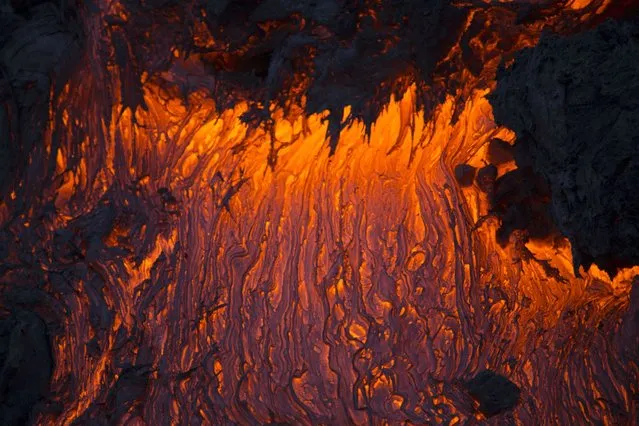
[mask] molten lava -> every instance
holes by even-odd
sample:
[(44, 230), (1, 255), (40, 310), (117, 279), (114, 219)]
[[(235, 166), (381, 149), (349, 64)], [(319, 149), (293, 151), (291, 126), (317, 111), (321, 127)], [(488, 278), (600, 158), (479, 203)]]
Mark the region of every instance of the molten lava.
[[(480, 370), (491, 369), (505, 375), (523, 391), (517, 407), (494, 422), (582, 424), (630, 424), (637, 417), (638, 365), (628, 360), (624, 331), (630, 320), (624, 320), (636, 268), (622, 271), (613, 280), (594, 266), (575, 279), (567, 241), (524, 241), (517, 232), (505, 248), (496, 242), (497, 220), (489, 218), (489, 200), (476, 186), (460, 189), (452, 169), (460, 163), (483, 167), (488, 142), (495, 137), (512, 143), (513, 133), (494, 124), (485, 88), (474, 89), (462, 97), (450, 95), (430, 114), (417, 108), (415, 84), (400, 99), (393, 97), (369, 130), (357, 121), (341, 130), (334, 154), (326, 141), (329, 125), (327, 113), (308, 115), (302, 107), (270, 108), (271, 121), (257, 127), (241, 119), (251, 107), (247, 101), (222, 109), (200, 91), (183, 95), (152, 80), (144, 81), (141, 107), (131, 109), (119, 90), (98, 96), (96, 78), (68, 84), (56, 97), (44, 149), (53, 159), (29, 161), (29, 170), (52, 170), (51, 179), (20, 217), (12, 214), (19, 199), (0, 203), (0, 222), (15, 237), (6, 261), (19, 266), (25, 252), (39, 271), (6, 271), (2, 282), (15, 282), (15, 274), (45, 282), (40, 296), (46, 303), (45, 315), (60, 322), (51, 333), (54, 363), (49, 406), (36, 418), (39, 424), (269, 424), (472, 424), (485, 419), (463, 385)], [(581, 11), (590, 2), (574, 0), (568, 6)], [(499, 166), (499, 176), (516, 167), (508, 162)], [(122, 81), (121, 70), (111, 67), (111, 79)], [(533, 39), (521, 39), (518, 46), (533, 45)]]

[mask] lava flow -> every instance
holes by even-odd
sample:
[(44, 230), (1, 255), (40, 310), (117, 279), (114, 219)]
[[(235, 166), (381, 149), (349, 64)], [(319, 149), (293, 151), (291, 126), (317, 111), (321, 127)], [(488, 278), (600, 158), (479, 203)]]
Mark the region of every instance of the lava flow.
[[(502, 52), (481, 58), (491, 65), (480, 74), (461, 73), (474, 86), (447, 94), (430, 111), (420, 108), (421, 83), (406, 79), (403, 95), (394, 94), (370, 126), (350, 118), (352, 109), (345, 107), (339, 121), (343, 124), (332, 147), (327, 141), (332, 124), (328, 113), (308, 113), (302, 105), (272, 105), (267, 122), (256, 126), (245, 119), (255, 108), (247, 99), (222, 107), (202, 90), (180, 91), (176, 68), (165, 71), (161, 81), (144, 74), (136, 109), (122, 66), (80, 70), (65, 86), (53, 89), (44, 141), (29, 154), (23, 177), (0, 204), (2, 304), (7, 317), (10, 303), (36, 313), (45, 321), (51, 346), (51, 382), (31, 420), (39, 424), (478, 424), (632, 424), (639, 416), (636, 336), (637, 286), (632, 284), (639, 268), (621, 270), (613, 279), (594, 266), (575, 278), (569, 243), (560, 237), (527, 241), (514, 231), (508, 245), (497, 243), (498, 220), (489, 216), (490, 200), (475, 184), (462, 188), (455, 178), (454, 167), (464, 162), (480, 169), (487, 160), (487, 143), (496, 138), (513, 143), (514, 133), (495, 124), (487, 96), (495, 82), (480, 83), (497, 68)], [(487, 369), (501, 373), (522, 390), (514, 409), (488, 418), (465, 388), (467, 381)], [(512, 41), (509, 52), (535, 43), (541, 29), (530, 25), (528, 36)], [(87, 23), (98, 40), (107, 5)], [(573, 1), (563, 5), (577, 14), (591, 2)], [(171, 52), (177, 64), (192, 66), (180, 49)], [(517, 166), (509, 160), (498, 167), (499, 177)], [(89, 57), (100, 49), (88, 39), (85, 55)], [(485, 49), (499, 42), (482, 36)], [(109, 2), (108, 13), (119, 9)]]

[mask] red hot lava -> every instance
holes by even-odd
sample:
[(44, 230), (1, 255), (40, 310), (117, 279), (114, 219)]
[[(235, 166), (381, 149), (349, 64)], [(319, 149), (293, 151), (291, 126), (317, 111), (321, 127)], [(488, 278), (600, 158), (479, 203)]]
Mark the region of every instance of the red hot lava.
[[(480, 220), (490, 209), (486, 195), (475, 186), (460, 189), (452, 170), (460, 162), (482, 167), (488, 142), (495, 138), (513, 142), (512, 132), (495, 125), (487, 98), (497, 64), (517, 49), (534, 44), (543, 26), (538, 20), (507, 29), (522, 32), (505, 41), (499, 39), (500, 16), (514, 17), (504, 4), (476, 3), (462, 22), (462, 38), (452, 45), (448, 57), (466, 58), (453, 77), (464, 82), (457, 91), (447, 91), (431, 110), (422, 108), (425, 83), (410, 72), (389, 75), (395, 84), (371, 125), (357, 121), (370, 111), (358, 104), (339, 110), (337, 137), (332, 128), (335, 114), (307, 108), (314, 76), (298, 75), (281, 86), (291, 91), (288, 105), (273, 92), (265, 123), (246, 122), (265, 101), (253, 102), (241, 84), (227, 90), (247, 96), (229, 102), (208, 92), (210, 82), (196, 65), (208, 61), (235, 72), (243, 49), (226, 46), (226, 52), (187, 53), (176, 47), (169, 58), (172, 65), (156, 75), (127, 58), (137, 47), (117, 25), (146, 19), (124, 2), (102, 2), (82, 12), (86, 37), (82, 65), (63, 86), (52, 88), (48, 122), (41, 141), (30, 151), (22, 174), (0, 204), (3, 248), (0, 276), (5, 317), (17, 307), (37, 314), (49, 329), (52, 357), (50, 386), (31, 417), (38, 424), (475, 424), (485, 422), (495, 424), (630, 424), (639, 417), (637, 401), (637, 286), (632, 284), (636, 269), (623, 270), (613, 280), (594, 266), (580, 278), (573, 277), (569, 243), (517, 242), (517, 233), (506, 248), (496, 243), (497, 222)], [(522, 389), (514, 409), (487, 419), (465, 385), (479, 372), (489, 369), (500, 373)], [(604, 16), (609, 2), (575, 1), (554, 2), (545, 23), (593, 22)], [(190, 37), (213, 51), (217, 41), (205, 24), (195, 22)], [(98, 59), (108, 35), (111, 56), (105, 67)], [(483, 65), (475, 74), (465, 68), (471, 56)], [(260, 24), (265, 30), (286, 25), (274, 18)], [(516, 167), (512, 161), (499, 165), (500, 175)], [(320, 25), (312, 30), (321, 35), (330, 30)], [(160, 28), (148, 37), (164, 38)], [(162, 19), (173, 20), (170, 7)], [(479, 28), (473, 16), (484, 15)], [(249, 37), (245, 46), (259, 43)]]

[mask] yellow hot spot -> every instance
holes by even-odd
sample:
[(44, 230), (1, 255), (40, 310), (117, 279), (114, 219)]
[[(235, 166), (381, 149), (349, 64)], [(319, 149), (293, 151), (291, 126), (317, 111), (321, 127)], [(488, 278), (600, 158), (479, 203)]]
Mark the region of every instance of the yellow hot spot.
[(404, 397), (396, 394), (391, 396), (391, 404), (394, 410), (400, 410), (402, 405), (404, 401)]
[(353, 338), (357, 339), (361, 341), (364, 341), (367, 334), (367, 330), (364, 326), (357, 323), (352, 323), (349, 327), (349, 334), (351, 338)]

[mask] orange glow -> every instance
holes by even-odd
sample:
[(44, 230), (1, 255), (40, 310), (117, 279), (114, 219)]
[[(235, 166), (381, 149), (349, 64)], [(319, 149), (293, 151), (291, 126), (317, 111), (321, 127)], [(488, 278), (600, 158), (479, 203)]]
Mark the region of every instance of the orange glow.
[[(600, 357), (600, 353), (613, 353), (619, 343), (609, 339), (626, 307), (637, 267), (620, 272), (613, 280), (595, 266), (574, 278), (570, 245), (531, 240), (526, 246), (536, 259), (525, 258), (516, 243), (503, 247), (496, 242), (497, 220), (488, 219), (476, 226), (489, 210), (488, 198), (476, 186), (460, 189), (452, 169), (461, 162), (482, 168), (491, 138), (514, 142), (514, 133), (495, 124), (485, 88), (447, 98), (427, 117), (416, 108), (416, 86), (412, 86), (399, 101), (393, 97), (373, 125), (369, 139), (361, 122), (343, 130), (334, 156), (328, 153), (326, 113), (308, 116), (298, 107), (289, 112), (273, 109), (273, 127), (250, 128), (239, 119), (249, 108), (245, 101), (221, 112), (205, 94), (196, 91), (183, 100), (173, 89), (160, 87), (143, 75), (144, 100), (149, 109), (123, 110), (120, 99), (108, 117), (94, 117), (84, 108), (87, 135), (80, 146), (63, 146), (54, 153), (56, 210), (48, 231), (68, 230), (71, 235), (64, 246), (80, 259), (64, 265), (79, 277), (57, 303), (68, 307), (63, 331), (55, 339), (52, 399), (64, 401), (61, 412), (40, 414), (39, 424), (68, 424), (86, 419), (91, 410), (118, 399), (117, 384), (144, 369), (145, 385), (138, 398), (117, 421), (127, 424), (269, 424), (465, 424), (484, 419), (461, 390), (461, 382), (485, 367), (504, 372), (523, 390), (524, 399), (512, 415), (518, 425), (587, 407), (606, 406), (584, 417), (615, 425), (617, 410), (632, 412), (632, 396), (622, 380), (639, 375), (638, 366)], [(73, 103), (93, 108), (95, 101), (65, 88), (58, 103), (64, 127), (72, 131)], [(105, 231), (94, 239), (82, 217), (104, 217)], [(487, 56), (499, 41), (476, 38), (473, 47)], [(535, 37), (523, 35), (512, 42), (519, 47), (535, 45)], [(566, 7), (584, 10), (591, 1), (572, 0)], [(548, 274), (541, 260), (558, 270), (562, 280)], [(499, 166), (499, 176), (517, 167), (512, 161)], [(204, 34), (197, 36), (202, 46), (214, 43)], [(10, 216), (5, 206), (0, 204), (0, 220)], [(113, 6), (112, 12), (126, 20), (126, 13)], [(170, 54), (181, 59), (188, 54), (175, 49)], [(28, 218), (31, 229), (41, 219)], [(277, 161), (273, 167), (273, 147), (277, 147)]]
[[(336, 398), (337, 392), (354, 389), (360, 403), (384, 414), (412, 410), (412, 415), (426, 419), (424, 408), (414, 404), (421, 390), (393, 377), (401, 371), (446, 376), (476, 361), (462, 355), (476, 345), (486, 351), (500, 350), (522, 361), (513, 378), (523, 387), (535, 379), (530, 362), (538, 331), (526, 325), (534, 323), (547, 330), (559, 327), (565, 312), (596, 300), (601, 309), (600, 317), (621, 307), (635, 270), (622, 273), (613, 281), (594, 267), (583, 280), (572, 278), (569, 246), (555, 250), (538, 241), (528, 245), (538, 258), (548, 259), (569, 283), (556, 282), (535, 262), (513, 263), (513, 247), (501, 248), (495, 241), (496, 224), (489, 221), (474, 232), (469, 226), (487, 212), (487, 199), (474, 188), (458, 191), (450, 170), (462, 160), (481, 167), (487, 142), (493, 136), (512, 141), (512, 132), (495, 127), (484, 91), (476, 91), (466, 104), (458, 122), (451, 124), (453, 98), (441, 105), (431, 122), (412, 110), (413, 92), (390, 104), (374, 125), (369, 142), (364, 140), (364, 128), (358, 124), (344, 130), (335, 155), (329, 158), (321, 116), (276, 119), (274, 138), (287, 145), (281, 149), (275, 171), (267, 166), (269, 134), (262, 129), (250, 130), (238, 120), (245, 105), (216, 115), (210, 101), (193, 96), (188, 107), (175, 100), (162, 104), (159, 88), (146, 86), (148, 112), (136, 111), (138, 125), (131, 125), (129, 112), (112, 124), (107, 183), (99, 180), (90, 190), (100, 194), (118, 182), (137, 182), (137, 190), (152, 196), (162, 187), (171, 188), (179, 214), (166, 216), (174, 231), (156, 235), (142, 257), (124, 260), (116, 286), (122, 293), (107, 300), (116, 313), (103, 354), (91, 362), (80, 348), (70, 351), (70, 341), (57, 344), (55, 381), (60, 381), (79, 362), (84, 365), (81, 398), (67, 407), (61, 418), (66, 425), (82, 415), (104, 386), (112, 386), (117, 378), (107, 374), (117, 334), (143, 325), (153, 337), (155, 362), (167, 357), (172, 375), (195, 368), (195, 376), (204, 378), (202, 355), (214, 342), (220, 348), (209, 367), (216, 378), (211, 384), (233, 417), (236, 391), (252, 402), (250, 410), (261, 421), (268, 420), (262, 408), (274, 387), (286, 384), (286, 371), (305, 371), (292, 379), (292, 388), (306, 410), (319, 414), (328, 409), (326, 398)], [(147, 287), (146, 281), (160, 278), (152, 271), (174, 256), (178, 259), (180, 278), (172, 274), (161, 296), (143, 312), (136, 311), (137, 300)], [(67, 177), (59, 190), (60, 199), (69, 200), (92, 171), (87, 163)], [(463, 423), (469, 417), (434, 388), (433, 405), (446, 408), (436, 419)], [(372, 341), (386, 345), (399, 338), (412, 341), (391, 359), (365, 352)], [(492, 321), (490, 338), (464, 334), (465, 321)], [(176, 329), (169, 322), (177, 315), (185, 315), (183, 345), (176, 354), (170, 344)], [(104, 240), (109, 247), (120, 247), (130, 237), (124, 222)], [(91, 205), (59, 204), (61, 218), (92, 209)], [(173, 398), (169, 413), (179, 419), (188, 408)], [(351, 369), (351, 359), (368, 365), (369, 379)], [(365, 418), (348, 408), (339, 419), (361, 423)], [(197, 381), (182, 381), (179, 392), (187, 396)], [(500, 298), (483, 299), (488, 288), (499, 292)], [(64, 151), (58, 151), (58, 170), (65, 169)], [(411, 356), (429, 359), (428, 364), (414, 365)], [(601, 282), (609, 291), (589, 291)], [(478, 320), (478, 309), (486, 310), (486, 319)], [(236, 386), (245, 374), (245, 390)], [(210, 249), (212, 241), (220, 242), (216, 252)], [(148, 223), (142, 235), (158, 224)], [(206, 304), (221, 292), (215, 305)], [(205, 272), (203, 268), (218, 268), (218, 272)], [(240, 146), (243, 155), (232, 154)], [(334, 379), (340, 374), (341, 389)]]

